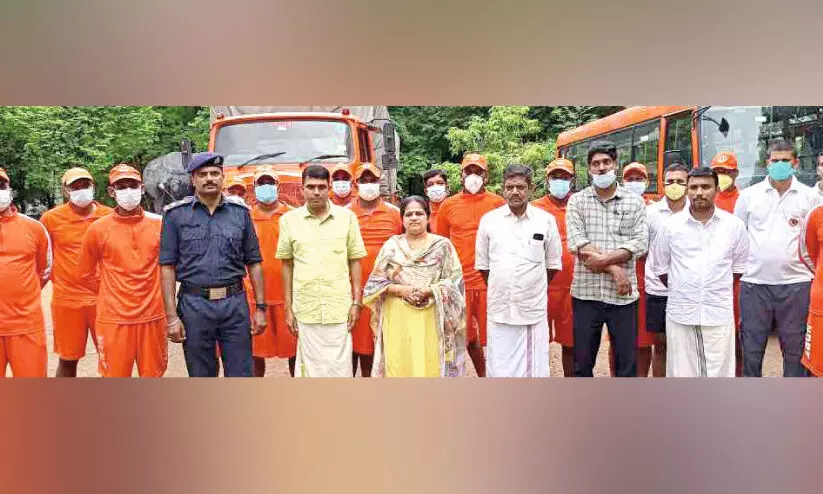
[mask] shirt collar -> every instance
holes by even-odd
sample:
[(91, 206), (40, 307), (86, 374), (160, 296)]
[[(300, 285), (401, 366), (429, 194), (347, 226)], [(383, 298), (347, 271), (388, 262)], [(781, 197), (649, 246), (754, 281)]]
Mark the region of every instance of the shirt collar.
[(531, 204), (527, 204), (523, 217), (516, 217), (512, 212), (510, 208), (507, 203), (505, 211), (504, 217), (510, 217), (519, 220), (522, 218), (528, 219), (532, 219), (532, 210), (533, 206)]
[[(200, 199), (198, 195), (194, 193), (193, 197), (194, 199), (192, 202), (192, 206), (191, 204), (192, 209), (196, 207), (199, 203), (202, 207), (207, 207)], [(225, 204), (225, 199), (224, 194), (223, 195), (221, 192), (220, 201), (215, 209), (216, 210), (224, 206)]]
[(604, 201), (597, 195), (596, 190), (594, 185), (591, 185), (588, 187), (590, 195), (603, 202), (609, 202), (615, 199), (622, 199), (628, 191), (618, 183), (614, 195), (610, 198)]
[[(334, 204), (329, 200), (328, 203), (328, 215), (324, 218), (334, 218), (335, 208), (339, 208), (341, 207)], [(303, 215), (304, 218), (314, 218), (314, 217), (309, 210), (307, 204), (301, 207), (304, 210)]]
[[(792, 176), (792, 181), (790, 186), (787, 192), (792, 190), (799, 191), (800, 187), (800, 182), (797, 180), (796, 176)], [(766, 190), (776, 190), (770, 180), (768, 176), (764, 180), (766, 186)]]
[[(687, 205), (684, 210), (687, 214), (687, 221), (697, 224), (704, 225), (703, 223), (695, 219)], [(713, 214), (705, 224), (706, 225), (719, 220), (718, 212), (719, 208), (715, 205), (713, 212)]]

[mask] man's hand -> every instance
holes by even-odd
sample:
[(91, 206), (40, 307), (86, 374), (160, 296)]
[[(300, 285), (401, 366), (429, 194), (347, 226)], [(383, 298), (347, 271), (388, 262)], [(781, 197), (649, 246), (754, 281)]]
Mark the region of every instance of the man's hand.
[(266, 309), (259, 308), (255, 310), (254, 322), (252, 322), (251, 333), (254, 337), (264, 333), (267, 327)]
[(298, 337), (298, 331), (296, 322), (294, 317), (293, 312), (289, 304), (287, 304), (285, 312), (285, 323), (289, 331), (294, 337)]
[(605, 254), (598, 252), (585, 251), (580, 253), (580, 257), (586, 267), (591, 271), (595, 273), (603, 273), (609, 265), (607, 262), (607, 257)]
[(352, 305), (350, 309), (348, 320), (348, 331), (351, 332), (357, 323), (360, 316), (360, 312), (361, 308), (360, 305)]
[(612, 265), (607, 267), (606, 271), (613, 277), (618, 289), (617, 294), (623, 296), (632, 294), (632, 286), (626, 271), (620, 267), (615, 265)]
[(175, 318), (173, 322), (167, 324), (167, 334), (170, 341), (174, 343), (182, 343), (186, 340), (186, 335), (184, 326), (182, 322), (179, 318)]

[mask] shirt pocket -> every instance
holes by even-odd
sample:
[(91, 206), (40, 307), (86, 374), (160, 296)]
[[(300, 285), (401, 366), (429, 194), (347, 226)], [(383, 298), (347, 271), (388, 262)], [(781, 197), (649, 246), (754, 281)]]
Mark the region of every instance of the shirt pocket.
[(239, 258), (241, 253), (241, 248), (243, 237), (243, 233), (242, 229), (234, 225), (226, 225), (220, 229), (220, 245), (222, 254), (234, 258)]
[(528, 238), (524, 244), (523, 255), (522, 257), (527, 261), (531, 263), (542, 263), (545, 257), (545, 246), (544, 244), (545, 240), (537, 240), (533, 238)]
[(181, 237), (180, 250), (183, 255), (202, 255), (205, 251), (207, 228), (202, 225), (187, 225), (183, 224), (180, 231)]

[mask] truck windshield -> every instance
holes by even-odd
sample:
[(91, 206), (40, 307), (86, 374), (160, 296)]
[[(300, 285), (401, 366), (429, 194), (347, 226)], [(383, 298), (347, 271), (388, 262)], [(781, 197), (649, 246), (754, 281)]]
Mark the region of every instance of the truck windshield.
[(321, 155), (330, 155), (339, 157), (322, 159), (321, 162), (347, 163), (352, 161), (352, 147), (349, 126), (343, 122), (320, 120), (270, 120), (230, 124), (219, 128), (215, 140), (215, 151), (225, 157), (225, 166), (237, 166), (255, 157), (272, 154), (271, 158), (256, 160), (253, 164), (299, 163)]
[[(823, 149), (823, 107), (809, 106), (734, 106), (730, 107), (712, 106), (704, 113), (700, 123), (700, 156), (702, 165), (708, 167), (712, 158), (718, 151), (733, 151), (737, 156), (739, 169), (738, 184), (741, 188), (754, 184), (764, 179), (767, 173), (765, 165), (768, 142), (778, 138), (787, 139), (795, 145), (800, 161), (800, 165), (796, 175), (800, 181), (808, 185), (813, 185), (817, 181), (815, 155)], [(719, 131), (719, 124), (724, 117), (730, 125), (726, 136)]]

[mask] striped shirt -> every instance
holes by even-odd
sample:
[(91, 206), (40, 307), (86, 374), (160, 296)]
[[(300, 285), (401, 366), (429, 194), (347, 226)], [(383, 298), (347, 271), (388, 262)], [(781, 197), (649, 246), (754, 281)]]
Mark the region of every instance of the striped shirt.
[(613, 197), (605, 201), (597, 196), (594, 188), (590, 186), (575, 194), (569, 199), (566, 216), (568, 250), (576, 255), (586, 244), (595, 247), (604, 253), (624, 248), (633, 255), (629, 260), (618, 265), (627, 272), (633, 291), (627, 295), (618, 295), (617, 285), (609, 273), (593, 273), (581, 262), (575, 263), (571, 293), (574, 298), (601, 302), (616, 305), (626, 305), (637, 300), (639, 296), (637, 287), (636, 258), (643, 256), (648, 250), (648, 232), (645, 203), (641, 196), (630, 192), (618, 184)]

